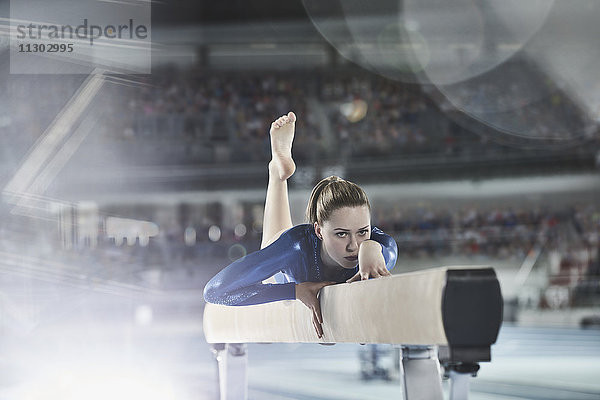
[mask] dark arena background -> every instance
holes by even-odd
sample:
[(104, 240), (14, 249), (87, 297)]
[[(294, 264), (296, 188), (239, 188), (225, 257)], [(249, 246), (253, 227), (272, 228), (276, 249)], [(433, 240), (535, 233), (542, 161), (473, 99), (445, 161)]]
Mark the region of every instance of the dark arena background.
[[(149, 11), (147, 47), (107, 38), (97, 41), (94, 54), (37, 52), (25, 56), (14, 23), (56, 23), (71, 10), (66, 0), (46, 1), (37, 7), (24, 7), (25, 0), (0, 1), (0, 400), (111, 399), (218, 399), (217, 367), (202, 333), (203, 286), (219, 269), (259, 248), (270, 151), (268, 127), (274, 119), (292, 109), (298, 116), (293, 154), (298, 168), (289, 185), (294, 224), (301, 223), (311, 187), (324, 176), (338, 175), (362, 185), (371, 199), (373, 223), (397, 239), (399, 255), (394, 274), (446, 265), (488, 265), (496, 268), (504, 298), (504, 321), (491, 359), (471, 382), (471, 400), (600, 399), (600, 92), (599, 1), (434, 0), (236, 1), (88, 1), (116, 18), (123, 3)], [(396, 348), (389, 346), (274, 344), (249, 346), (249, 399), (401, 399)], [(147, 54), (144, 72), (111, 59), (112, 48)], [(89, 24), (98, 15), (89, 9)]]

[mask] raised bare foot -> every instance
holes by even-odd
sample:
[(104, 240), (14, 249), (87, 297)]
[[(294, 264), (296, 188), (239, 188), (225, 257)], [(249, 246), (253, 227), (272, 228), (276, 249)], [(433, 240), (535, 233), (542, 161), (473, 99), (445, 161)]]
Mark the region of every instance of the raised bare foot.
[(271, 124), (270, 133), (271, 142), (272, 160), (269, 167), (272, 172), (276, 172), (281, 180), (287, 180), (295, 171), (296, 167), (292, 158), (291, 149), (294, 136), (296, 116), (292, 111), (281, 117), (276, 120)]

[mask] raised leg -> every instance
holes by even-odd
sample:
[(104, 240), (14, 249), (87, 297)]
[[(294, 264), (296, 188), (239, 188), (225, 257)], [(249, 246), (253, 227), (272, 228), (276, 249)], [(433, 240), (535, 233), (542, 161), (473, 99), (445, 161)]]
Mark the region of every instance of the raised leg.
[(271, 141), (272, 160), (269, 164), (269, 175), (263, 220), (263, 232), (261, 245), (261, 249), (267, 246), (278, 238), (282, 232), (292, 227), (292, 223), (288, 195), (287, 179), (293, 175), (296, 167), (291, 155), (291, 150), (294, 136), (296, 116), (292, 111), (274, 121), (271, 125), (270, 133)]

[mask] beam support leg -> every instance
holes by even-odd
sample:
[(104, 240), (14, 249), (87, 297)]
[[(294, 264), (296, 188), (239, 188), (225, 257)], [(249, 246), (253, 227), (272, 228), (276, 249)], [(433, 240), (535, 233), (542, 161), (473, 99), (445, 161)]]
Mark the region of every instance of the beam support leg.
[(403, 387), (403, 400), (444, 400), (441, 382), (440, 366), (437, 357), (437, 347), (433, 346), (402, 346), (401, 372)]
[(211, 350), (216, 359), (218, 366), (219, 388), (219, 400), (246, 400), (248, 391), (247, 366), (247, 345), (243, 343), (230, 343), (228, 344), (212, 344)]
[(450, 393), (449, 400), (465, 400), (468, 398), (469, 388), (469, 381), (470, 375), (465, 374), (454, 371), (450, 371), (449, 375), (450, 383)]
[(479, 363), (466, 362), (466, 363), (451, 364), (445, 365), (446, 372), (445, 374), (450, 380), (449, 400), (467, 400), (468, 398), (470, 382), (470, 378), (476, 376), (479, 369)]

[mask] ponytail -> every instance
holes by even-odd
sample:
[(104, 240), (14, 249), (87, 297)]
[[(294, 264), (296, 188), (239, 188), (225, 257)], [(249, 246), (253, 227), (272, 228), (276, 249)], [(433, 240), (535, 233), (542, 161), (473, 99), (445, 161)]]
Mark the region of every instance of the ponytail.
[(358, 207), (366, 205), (370, 209), (370, 204), (367, 196), (363, 189), (357, 185), (336, 176), (330, 176), (322, 180), (314, 187), (310, 196), (306, 211), (306, 220), (313, 225), (315, 221), (321, 224), (325, 221), (329, 220), (333, 211), (343, 207)]

